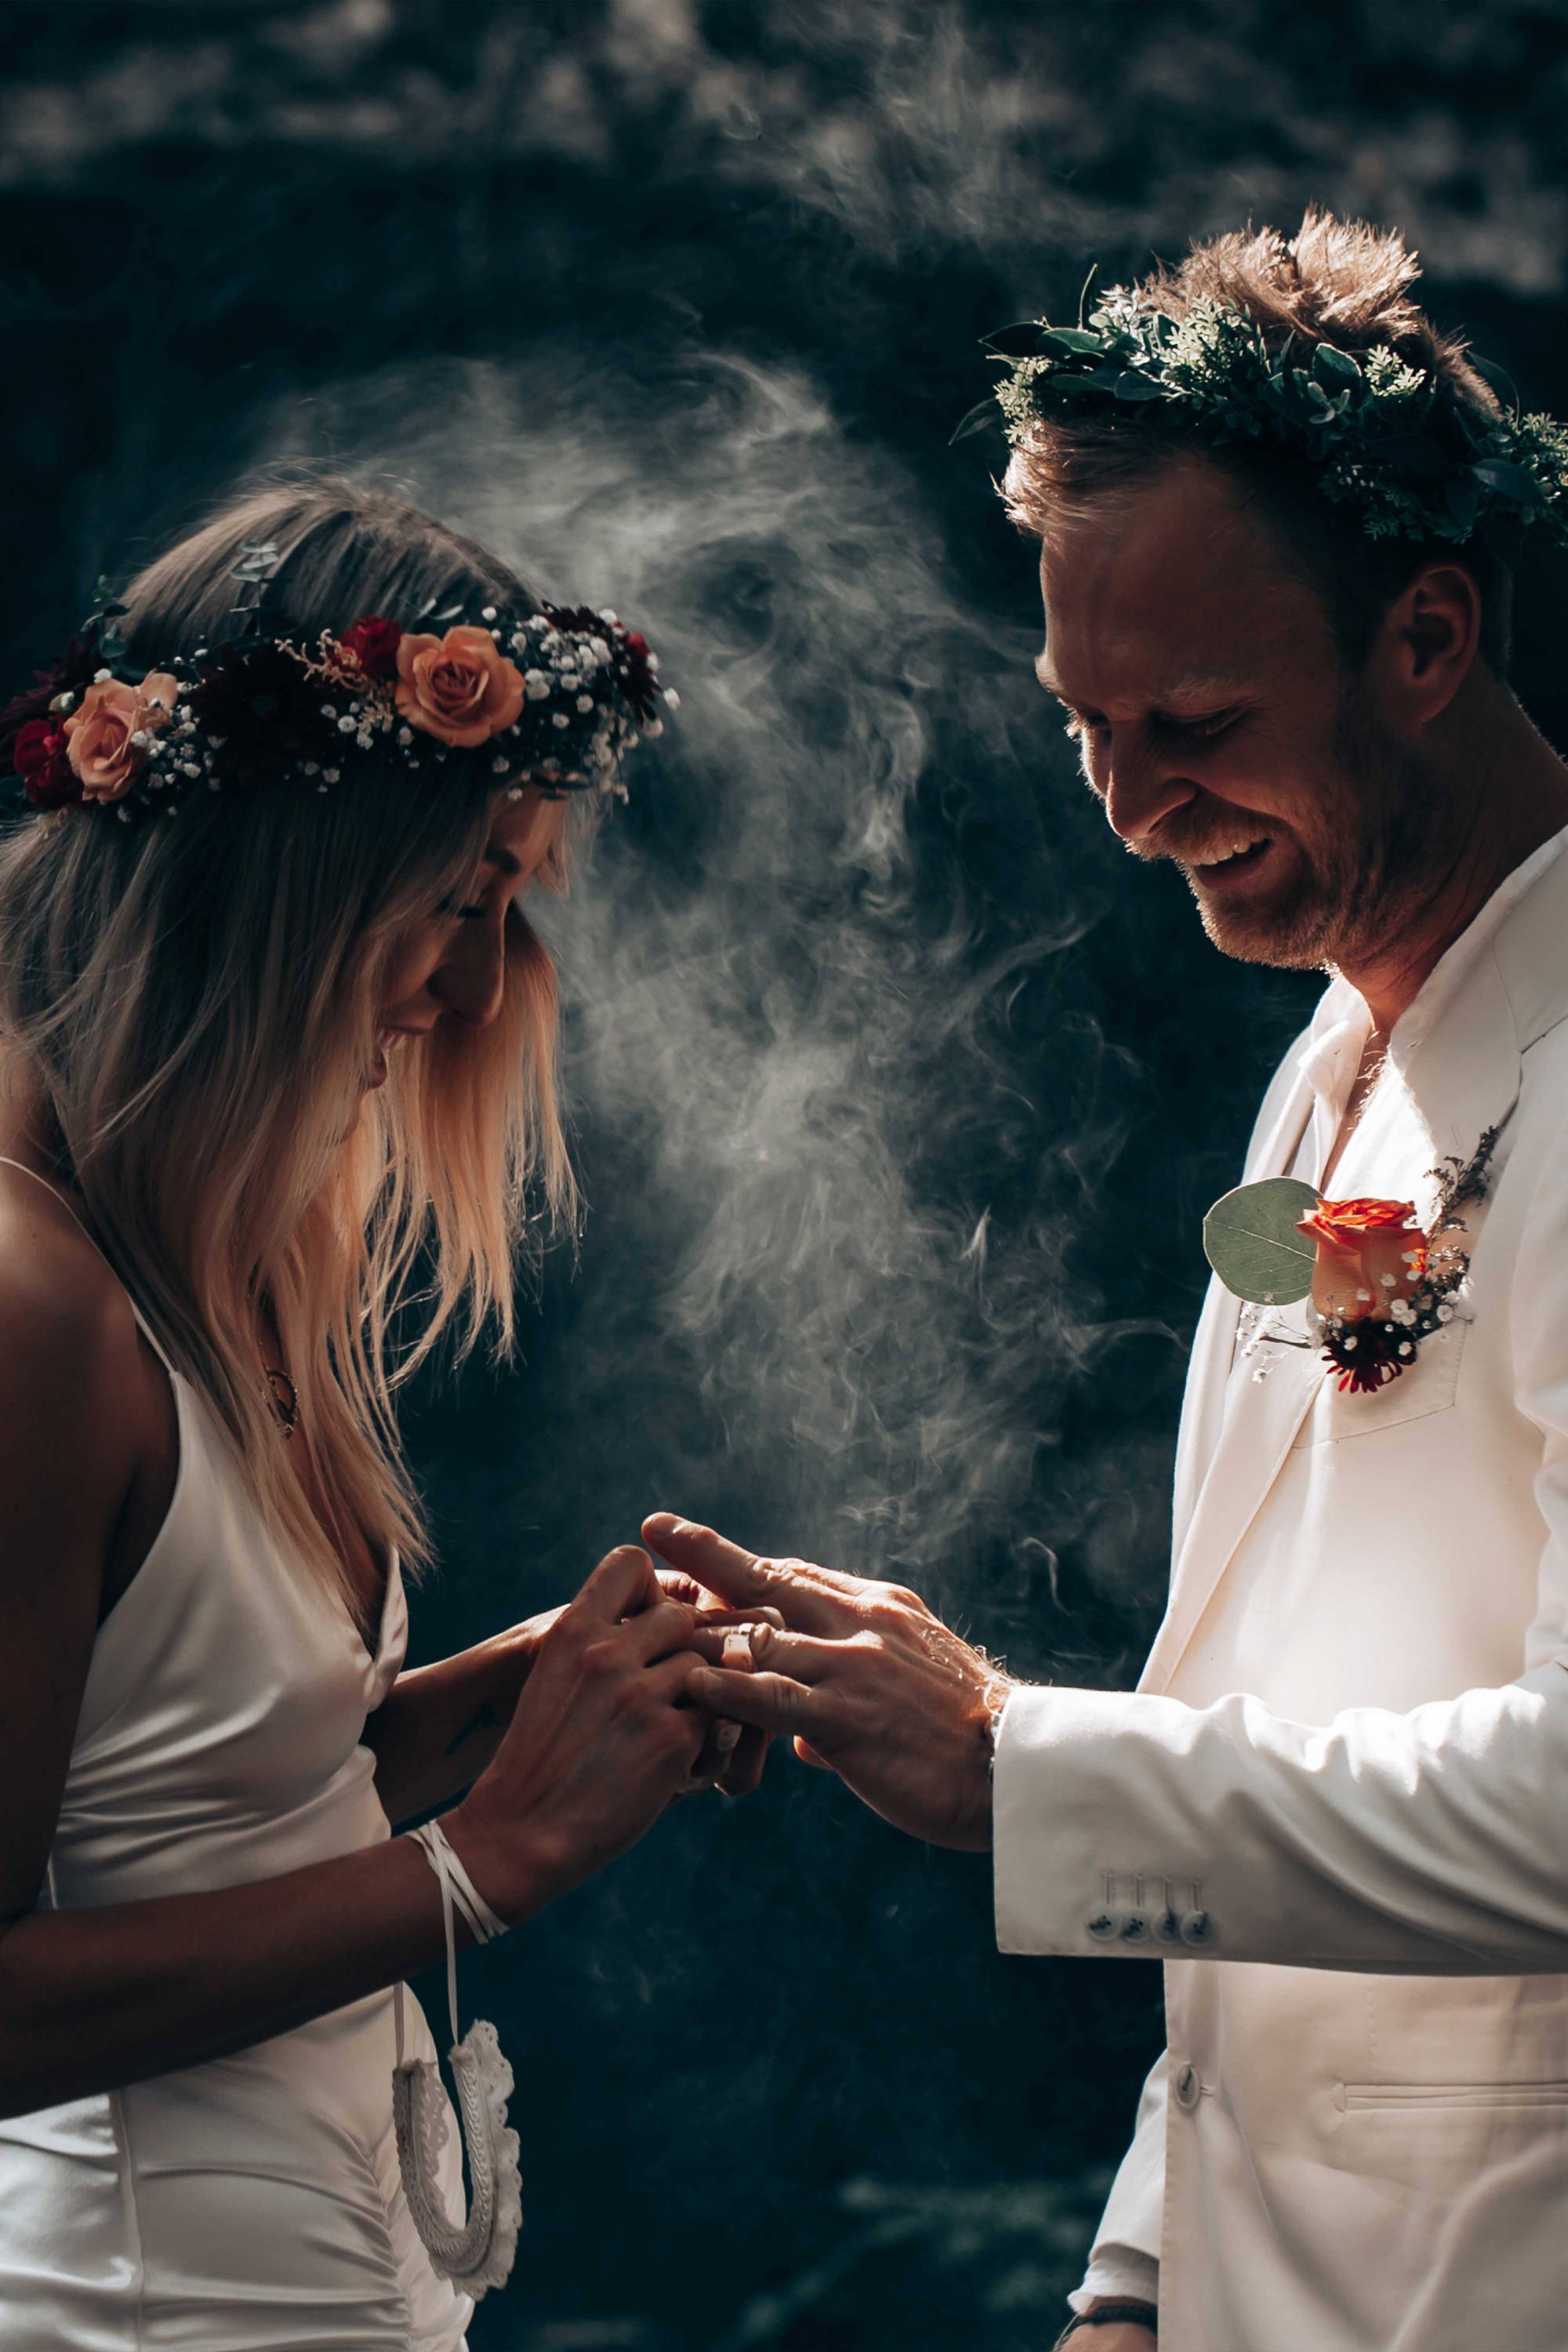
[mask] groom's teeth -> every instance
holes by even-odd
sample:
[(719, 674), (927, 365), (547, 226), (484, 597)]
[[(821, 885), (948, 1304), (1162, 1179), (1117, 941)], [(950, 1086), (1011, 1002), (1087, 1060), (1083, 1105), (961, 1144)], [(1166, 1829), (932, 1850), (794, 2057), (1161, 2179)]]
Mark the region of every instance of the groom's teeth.
[(1194, 865), (1201, 870), (1226, 863), (1262, 845), (1268, 840), (1268, 836), (1250, 836), (1237, 840), (1203, 858), (1193, 860)]

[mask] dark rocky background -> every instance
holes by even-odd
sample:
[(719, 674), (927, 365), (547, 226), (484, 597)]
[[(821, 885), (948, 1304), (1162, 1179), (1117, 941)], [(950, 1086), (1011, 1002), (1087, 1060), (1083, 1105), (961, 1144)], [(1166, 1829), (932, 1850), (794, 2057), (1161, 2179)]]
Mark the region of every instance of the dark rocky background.
[[(1130, 1680), (1160, 1610), (1170, 1446), (1201, 1274), (1198, 1218), (1232, 1175), (1256, 1091), (1313, 992), (1214, 957), (1173, 877), (1129, 868), (1095, 813), (1032, 681), (1032, 567), (989, 488), (1000, 444), (945, 442), (985, 383), (975, 338), (1026, 310), (1071, 309), (1091, 260), (1107, 280), (1247, 215), (1291, 225), (1310, 196), (1400, 224), (1425, 253), (1432, 305), (1512, 368), (1533, 404), (1568, 406), (1561, 308), (1568, 248), (1564, 0), (1265, 7), (1258, 0), (8, 0), (0, 83), (0, 265), (9, 499), (0, 624), (10, 675), (62, 637), (100, 568), (134, 562), (249, 465), (305, 455), (395, 478), (542, 576), (646, 621), (687, 704), (553, 929), (569, 978), (571, 1077), (591, 1213), (579, 1261), (549, 1259), (520, 1368), (421, 1391), (410, 1419), (448, 1565), (416, 1600), (416, 1653), (429, 1655), (560, 1597), (656, 1502), (711, 1516), (753, 1543), (903, 1575), (1028, 1674)], [(530, 2214), (514, 2285), (476, 2320), (475, 2352), (1033, 2351), (1048, 2342), (1160, 2027), (1152, 1968), (998, 1959), (984, 1864), (909, 1844), (787, 1759), (752, 1804), (689, 1803), (605, 1877), (464, 1973), (516, 2063)], [(1522, 664), (1526, 701), (1560, 732), (1555, 605), (1542, 584)]]

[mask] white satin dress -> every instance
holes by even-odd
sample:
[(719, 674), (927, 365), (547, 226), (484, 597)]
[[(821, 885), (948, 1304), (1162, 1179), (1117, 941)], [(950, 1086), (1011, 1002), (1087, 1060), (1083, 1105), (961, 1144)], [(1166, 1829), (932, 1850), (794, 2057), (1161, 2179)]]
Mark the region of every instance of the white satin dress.
[[(230, 2056), (0, 2123), (0, 2347), (19, 2352), (459, 2352), (471, 2304), (436, 2274), (410, 2221), (401, 2188), (392, 2123), (393, 1998), (386, 1990)], [(390, 1836), (361, 1732), (402, 1665), (408, 1626), (401, 1578), (392, 1564), (374, 1659), (342, 1605), (258, 1526), (226, 1438), (195, 1388), (171, 1370), (179, 1425), (179, 1475), (167, 1517), (144, 1562), (98, 1630), (42, 1902), (61, 1911), (226, 1887), (363, 1848)], [(434, 2054), (423, 2012), (405, 1994), (408, 2054)], [(446, 2201), (461, 2214), (456, 2129), (447, 2137)]]

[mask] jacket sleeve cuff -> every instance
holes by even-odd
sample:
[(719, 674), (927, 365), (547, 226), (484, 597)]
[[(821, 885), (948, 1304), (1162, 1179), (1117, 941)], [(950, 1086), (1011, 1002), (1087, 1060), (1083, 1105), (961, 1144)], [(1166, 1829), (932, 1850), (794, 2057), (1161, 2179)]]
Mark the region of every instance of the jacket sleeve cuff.
[(1120, 1777), (1121, 1736), (1138, 1710), (1172, 1705), (1135, 1694), (1027, 1686), (1011, 1692), (996, 1728), (993, 1825), (995, 1927), (999, 1948), (1005, 1953), (1106, 1958), (1163, 1958), (1154, 1929), (1166, 1904), (1165, 1885), (1114, 1875), (1127, 1858), (1115, 1848), (1114, 1833), (1126, 1824), (1106, 1811), (1107, 1784)]

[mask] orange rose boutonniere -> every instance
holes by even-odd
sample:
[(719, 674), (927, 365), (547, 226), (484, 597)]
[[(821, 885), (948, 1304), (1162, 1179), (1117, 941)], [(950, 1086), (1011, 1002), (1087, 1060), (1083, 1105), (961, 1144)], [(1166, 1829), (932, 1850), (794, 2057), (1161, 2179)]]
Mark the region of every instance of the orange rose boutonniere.
[[(1465, 1230), (1458, 1208), (1485, 1192), (1499, 1129), (1491, 1129), (1468, 1162), (1452, 1159), (1431, 1173), (1437, 1185), (1436, 1212), (1429, 1228), (1423, 1230), (1412, 1201), (1364, 1197), (1331, 1202), (1293, 1178), (1268, 1179), (1226, 1194), (1205, 1221), (1205, 1248), (1214, 1270), (1234, 1294), (1256, 1305), (1284, 1306), (1310, 1298), (1309, 1327), (1322, 1345), (1327, 1369), (1342, 1391), (1375, 1392), (1410, 1367), (1423, 1340), (1445, 1329), (1458, 1311), (1453, 1302), (1468, 1274), (1468, 1255), (1455, 1238)], [(1271, 1331), (1263, 1338), (1278, 1344), (1305, 1344)]]
[(1320, 1199), (1312, 1214), (1300, 1222), (1298, 1230), (1314, 1240), (1316, 1252), (1310, 1291), (1313, 1307), (1321, 1317), (1337, 1316), (1351, 1323), (1377, 1309), (1411, 1297), (1419, 1291), (1428, 1249), (1413, 1202), (1362, 1198), (1339, 1202)]

